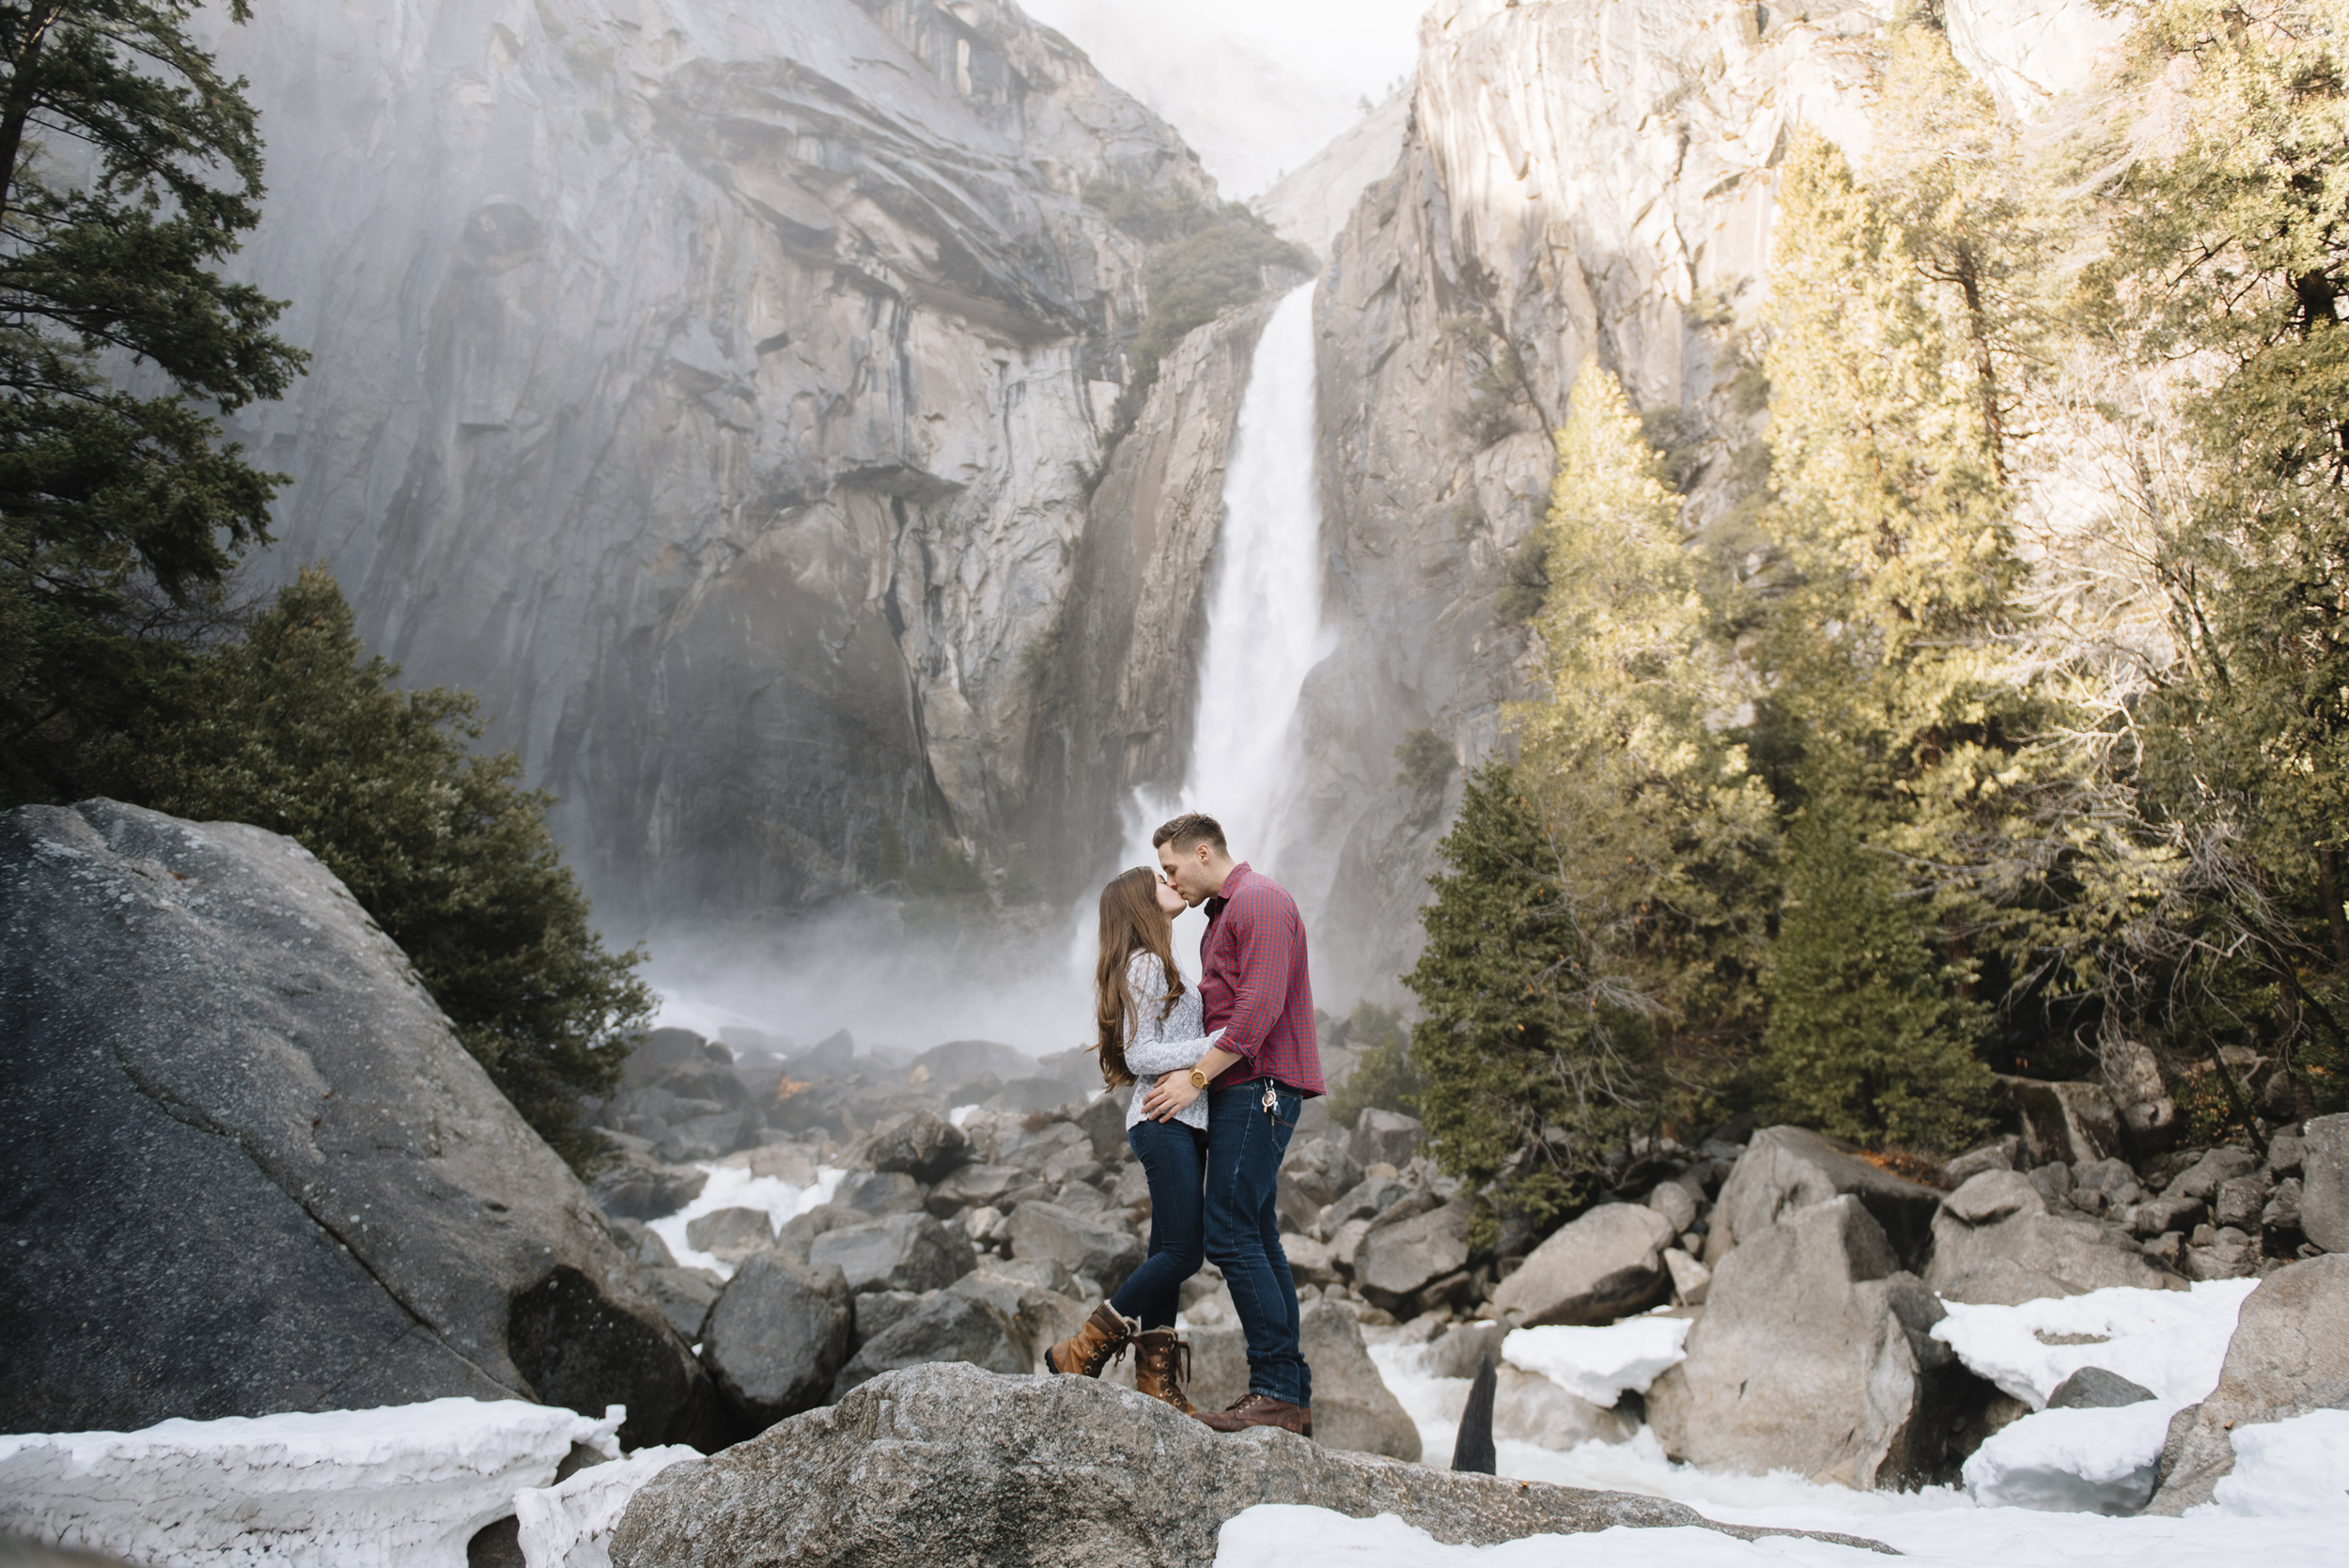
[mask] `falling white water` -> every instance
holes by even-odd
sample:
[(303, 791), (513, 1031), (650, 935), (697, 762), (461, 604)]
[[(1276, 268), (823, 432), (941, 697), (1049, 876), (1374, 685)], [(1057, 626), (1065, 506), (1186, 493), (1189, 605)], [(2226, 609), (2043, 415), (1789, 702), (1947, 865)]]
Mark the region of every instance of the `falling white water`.
[[(1214, 555), (1193, 742), (1183, 784), (1174, 800), (1149, 787), (1138, 790), (1124, 811), (1125, 865), (1156, 863), (1149, 835), (1157, 825), (1184, 809), (1207, 812), (1223, 825), (1233, 855), (1274, 876), (1299, 789), (1303, 756), (1296, 712), (1306, 675), (1329, 650), (1321, 616), (1321, 556), (1312, 285), (1292, 291), (1275, 309), (1255, 349), (1226, 471), (1223, 524)], [(1090, 902), (1086, 901), (1082, 941), (1091, 940)]]

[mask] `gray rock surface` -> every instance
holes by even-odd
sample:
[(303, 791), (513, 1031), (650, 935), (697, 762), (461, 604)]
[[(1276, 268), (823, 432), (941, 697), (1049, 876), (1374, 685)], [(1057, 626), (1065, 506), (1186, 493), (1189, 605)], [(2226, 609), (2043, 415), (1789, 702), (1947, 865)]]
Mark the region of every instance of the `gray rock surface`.
[(2155, 1392), (2127, 1378), (2099, 1367), (2086, 1366), (2069, 1374), (2049, 1393), (2046, 1409), (2122, 1407), (2156, 1399)]
[(1996, 1097), (2000, 1111), (2018, 1126), (2021, 1137), (2020, 1161), (2031, 1167), (2059, 1161), (2076, 1168), (2124, 1153), (2119, 1118), (2109, 1094), (2102, 1084), (2083, 1082), (2052, 1082), (2002, 1076), (1997, 1079)]
[(1812, 1131), (1780, 1126), (1756, 1132), (1716, 1199), (1703, 1261), (1716, 1266), (1731, 1248), (1800, 1209), (1846, 1194), (1855, 1195), (1877, 1221), (1905, 1267), (1921, 1266), (1931, 1246), (1933, 1219), (1942, 1194), (1882, 1170)]
[(900, 1172), (924, 1185), (935, 1183), (972, 1158), (969, 1141), (960, 1129), (928, 1108), (919, 1108), (875, 1129), (861, 1152), (863, 1160), (876, 1172)]
[(1371, 1231), (1354, 1256), (1355, 1286), (1370, 1300), (1384, 1305), (1403, 1302), (1428, 1285), (1463, 1268), (1470, 1257), (1468, 1242), (1469, 1204), (1445, 1204), (1406, 1220)]
[(1112, 1292), (1145, 1256), (1145, 1242), (1120, 1215), (1096, 1218), (1075, 1213), (1058, 1204), (1035, 1202), (1021, 1203), (1011, 1215), (1010, 1229), (1013, 1257), (1055, 1263), (1073, 1275), (1084, 1274)]
[(771, 1247), (777, 1233), (771, 1218), (764, 1209), (731, 1207), (702, 1215), (690, 1221), (685, 1229), (688, 1247), (731, 1263)]
[(0, 1320), (11, 1325), (0, 1430), (135, 1430), (159, 1421), (403, 1404), (448, 1395), (534, 1398), (600, 1415), (607, 1403), (628, 1405), (631, 1445), (691, 1431), (717, 1412), (714, 1390), (570, 1171), (526, 1126), (462, 1047), (402, 955), (324, 867), (291, 840), (241, 824), (195, 824), (100, 800), (70, 808), (20, 807), (0, 820), (0, 1188), (10, 1195), (0, 1219)]
[(2311, 1119), (2306, 1126), (2302, 1148), (2303, 1185), (2299, 1206), (2301, 1228), (2310, 1241), (2330, 1252), (2349, 1252), (2349, 1113)]
[(748, 1258), (726, 1283), (705, 1325), (701, 1355), (733, 1410), (754, 1432), (824, 1402), (846, 1357), (851, 1323), (848, 1283), (837, 1268), (804, 1266), (785, 1255), (762, 1253)]
[(1972, 1304), (2010, 1305), (2040, 1297), (2076, 1295), (2105, 1287), (2183, 1288), (2183, 1281), (2154, 1266), (2123, 1227), (2072, 1213), (2055, 1213), (2039, 1188), (2017, 1172), (1989, 1172), (1973, 1177), (1948, 1198), (1933, 1225), (1933, 1251), (1923, 1278), (1944, 1298)]
[(1605, 1324), (1658, 1303), (1672, 1287), (1662, 1255), (1675, 1241), (1676, 1228), (1665, 1213), (1646, 1205), (1610, 1203), (1597, 1205), (1551, 1234), (1500, 1286), (1492, 1298), (1495, 1312), (1516, 1314), (1525, 1326)]
[(1349, 1140), (1349, 1153), (1356, 1163), (1365, 1167), (1379, 1162), (1402, 1168), (1419, 1152), (1423, 1126), (1418, 1119), (1401, 1113), (1371, 1108), (1361, 1112)]
[(930, 1215), (926, 1213), (892, 1215), (875, 1222), (827, 1231), (811, 1241), (807, 1256), (814, 1265), (838, 1267), (852, 1291), (887, 1290), (924, 1292), (943, 1288), (976, 1266), (971, 1243), (960, 1232), (949, 1230)]
[(2182, 1432), (2173, 1422), (2173, 1452), (2166, 1452), (2160, 1486), (2147, 1512), (2172, 1516), (2211, 1498), (2214, 1486), (2232, 1469), (2234, 1455), (2228, 1433), (2246, 1424), (2279, 1421), (2315, 1410), (2349, 1408), (2349, 1256), (2328, 1254), (2292, 1265), (2266, 1278), (2243, 1304), (2216, 1389), (2202, 1402)]
[(646, 1283), (678, 1335), (689, 1343), (698, 1343), (710, 1308), (714, 1305), (725, 1281), (709, 1270), (694, 1267), (655, 1265), (641, 1270)]
[(1563, 1452), (1586, 1441), (1627, 1442), (1638, 1433), (1640, 1422), (1626, 1412), (1597, 1405), (1564, 1389), (1544, 1376), (1502, 1363), (1498, 1367), (1493, 1432), (1496, 1438), (1527, 1442)]
[(1659, 1376), (1647, 1394), (1647, 1418), (1667, 1452), (1682, 1462), (1756, 1474), (1778, 1468), (1861, 1489), (1905, 1487), (1952, 1479), (1964, 1456), (1955, 1442), (1972, 1407), (1991, 1394), (1928, 1331), (1944, 1311), (1920, 1281), (1905, 1271), (1879, 1225), (1855, 1194), (1794, 1210), (1783, 1222), (1748, 1235), (1715, 1271), (1706, 1306), (1686, 1341), (1687, 1359)]
[(930, 1568), (954, 1560), (1024, 1568), (1192, 1568), (1212, 1561), (1221, 1523), (1246, 1508), (1266, 1502), (1312, 1504), (1361, 1518), (1390, 1512), (1446, 1543), (1489, 1545), (1534, 1534), (1659, 1526), (1697, 1527), (1748, 1539), (1766, 1532), (1711, 1524), (1688, 1508), (1660, 1499), (1467, 1475), (1331, 1450), (1271, 1430), (1226, 1437), (1157, 1402), (1092, 1378), (993, 1376), (964, 1366), (927, 1366), (873, 1380), (834, 1406), (800, 1416), (702, 1463), (671, 1467), (635, 1495), (610, 1542), (614, 1568), (723, 1568), (775, 1560), (779, 1542), (803, 1568)]
[(834, 1404), (852, 1389), (883, 1374), (929, 1363), (962, 1363), (998, 1374), (1025, 1374), (1033, 1371), (1035, 1352), (1010, 1315), (979, 1295), (943, 1290), (924, 1295), (904, 1310), (894, 1313), (885, 1327), (864, 1340), (851, 1358), (840, 1369), (830, 1394)]
[(2165, 1195), (2201, 1201), (2206, 1203), (2214, 1202), (2224, 1182), (2258, 1170), (2259, 1160), (2248, 1149), (2228, 1146), (2209, 1150), (2172, 1179), (2165, 1189)]
[[(1423, 1458), (1421, 1434), (1370, 1358), (1355, 1314), (1335, 1302), (1318, 1301), (1306, 1305), (1300, 1312), (1300, 1342), (1314, 1379), (1312, 1405), (1315, 1442), (1327, 1448), (1415, 1461)], [(1245, 1337), (1237, 1322), (1194, 1328), (1186, 1336), (1191, 1345), (1193, 1374), (1187, 1392), (1202, 1409), (1220, 1410), (1250, 1390)]]

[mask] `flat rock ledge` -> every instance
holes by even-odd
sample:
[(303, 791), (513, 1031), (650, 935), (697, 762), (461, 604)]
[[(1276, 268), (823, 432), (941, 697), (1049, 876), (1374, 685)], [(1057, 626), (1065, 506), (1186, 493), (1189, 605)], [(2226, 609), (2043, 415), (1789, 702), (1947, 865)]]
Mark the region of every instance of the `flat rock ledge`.
[[(1721, 1526), (1671, 1500), (1463, 1474), (1328, 1449), (1283, 1432), (1221, 1436), (1153, 1400), (1094, 1379), (992, 1374), (963, 1364), (930, 1364), (885, 1374), (856, 1389), (838, 1404), (783, 1421), (754, 1440), (664, 1471), (634, 1498), (610, 1544), (614, 1568), (1190, 1568), (1212, 1563), (1223, 1522), (1261, 1503), (1313, 1504), (1360, 1518), (1391, 1512), (1448, 1544), (1490, 1545), (1536, 1534), (1694, 1526), (1746, 1539), (1790, 1532)], [(1890, 1551), (1874, 1541), (1823, 1535), (1843, 1545)]]

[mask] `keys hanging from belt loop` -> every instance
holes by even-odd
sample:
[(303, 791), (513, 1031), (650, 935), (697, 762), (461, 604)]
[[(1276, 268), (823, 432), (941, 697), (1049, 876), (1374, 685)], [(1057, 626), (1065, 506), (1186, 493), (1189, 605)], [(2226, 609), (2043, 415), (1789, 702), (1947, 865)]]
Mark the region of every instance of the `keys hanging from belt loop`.
[(1272, 1080), (1266, 1079), (1260, 1104), (1261, 1108), (1268, 1116), (1274, 1116), (1277, 1112), (1277, 1101), (1276, 1089)]

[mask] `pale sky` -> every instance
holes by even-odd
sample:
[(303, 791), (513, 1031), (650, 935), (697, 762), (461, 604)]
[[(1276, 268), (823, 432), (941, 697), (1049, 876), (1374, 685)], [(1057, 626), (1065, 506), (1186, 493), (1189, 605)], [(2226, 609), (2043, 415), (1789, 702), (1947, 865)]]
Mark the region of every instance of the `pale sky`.
[(1283, 172), (1299, 165), (1359, 117), (1359, 100), (1377, 101), (1415, 66), (1417, 24), (1427, 0), (1020, 0), (1021, 8), (1082, 47), (1104, 74), (1173, 122), (1197, 151), (1226, 198), (1252, 197)]

